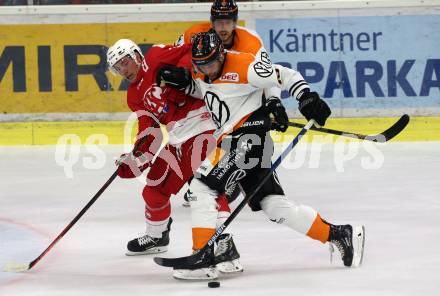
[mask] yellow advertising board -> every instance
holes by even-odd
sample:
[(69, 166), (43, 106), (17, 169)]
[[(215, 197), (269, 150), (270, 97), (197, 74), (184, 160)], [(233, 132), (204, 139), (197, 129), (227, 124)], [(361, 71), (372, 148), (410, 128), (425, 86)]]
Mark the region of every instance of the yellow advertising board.
[(106, 62), (105, 58), (107, 48), (120, 38), (128, 38), (141, 45), (141, 48), (146, 49), (152, 44), (173, 44), (177, 37), (195, 22), (152, 22), (150, 23), (112, 23), (90, 24), (43, 24), (21, 25), (0, 25), (0, 110), (2, 114), (17, 113), (59, 113), (82, 112), (88, 113), (103, 112), (127, 112), (125, 93), (126, 86), (122, 83), (120, 78), (114, 76), (106, 70)]
[[(0, 25), (0, 114), (101, 113), (128, 112), (125, 96), (126, 83), (106, 70), (106, 49), (118, 39), (127, 38), (139, 44), (143, 50), (154, 44), (171, 44), (188, 28), (197, 22), (149, 22), (145, 23), (111, 23)], [(80, 134), (81, 138), (97, 133), (105, 133), (112, 144), (122, 143), (121, 130), (124, 122), (13, 122), (0, 124), (0, 145), (41, 144), (55, 144), (62, 134), (75, 132)], [(396, 140), (412, 141), (417, 140), (439, 140), (439, 118), (422, 117), (413, 119), (410, 132)], [(360, 131), (366, 131), (375, 121), (375, 130), (387, 126), (389, 119), (384, 118), (344, 119), (332, 119), (332, 125), (348, 130), (356, 122)]]

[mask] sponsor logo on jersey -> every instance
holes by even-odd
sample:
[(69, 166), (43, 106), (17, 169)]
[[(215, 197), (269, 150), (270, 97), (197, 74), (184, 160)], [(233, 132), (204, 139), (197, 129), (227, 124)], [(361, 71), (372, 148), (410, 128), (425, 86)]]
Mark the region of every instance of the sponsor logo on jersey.
[(242, 127), (246, 127), (259, 126), (264, 125), (264, 120), (258, 120), (256, 121), (252, 121), (243, 123), (242, 126)]
[(267, 52), (262, 52), (260, 58), (261, 56), (261, 62), (269, 67), (273, 66), (272, 65), (272, 63)]
[[(231, 151), (224, 157), (221, 160), (210, 173), (210, 175), (214, 177), (218, 180), (222, 180), (225, 175), (229, 180), (231, 177), (229, 174), (230, 171), (235, 169), (235, 168), (239, 166), (237, 164), (245, 157), (245, 153), (243, 150), (235, 149)], [(231, 174), (233, 175), (237, 175), (236, 171)]]
[(245, 170), (241, 169), (238, 169), (231, 174), (227, 181), (225, 185), (225, 191), (233, 191), (233, 190), (237, 184), (237, 182), (244, 178), (247, 174)]
[(263, 78), (266, 78), (272, 75), (273, 71), (273, 66), (272, 68), (271, 64), (269, 65), (262, 62), (258, 62), (254, 64), (254, 69), (257, 75)]
[(269, 219), (270, 221), (280, 224), (284, 223), (285, 219), (286, 218), (281, 218), (277, 220), (278, 219), (271, 219), (273, 218)]
[(188, 190), (186, 194), (185, 194), (187, 201), (197, 201), (197, 196), (194, 196), (193, 192), (189, 190)]
[(220, 78), (220, 81), (227, 81), (238, 82), (239, 80), (239, 74), (234, 72), (224, 73)]
[(222, 126), (229, 120), (230, 116), (230, 112), (228, 107), (225, 102), (221, 101), (218, 96), (218, 95), (210, 91), (207, 91), (204, 96), (204, 99), (207, 106), (211, 113), (212, 118), (218, 129)]
[(146, 109), (147, 110), (151, 112), (154, 116), (158, 117), (161, 113), (166, 112), (164, 113), (168, 112), (168, 107), (164, 100), (162, 100), (162, 90), (161, 88), (154, 84), (149, 88), (148, 88), (143, 97), (143, 102)]

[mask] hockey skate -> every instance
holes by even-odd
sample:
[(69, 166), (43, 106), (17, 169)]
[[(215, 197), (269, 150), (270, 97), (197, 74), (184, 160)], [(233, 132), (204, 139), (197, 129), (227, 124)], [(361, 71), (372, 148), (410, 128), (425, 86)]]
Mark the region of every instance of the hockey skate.
[(338, 249), (341, 255), (342, 260), (345, 266), (350, 267), (357, 267), (362, 264), (365, 236), (365, 230), (364, 226), (357, 226), (353, 228), (351, 225), (330, 225), (330, 233), (329, 240), (331, 259), (331, 261), (333, 256), (334, 250), (334, 245)]
[(214, 255), (215, 257), (215, 263), (218, 270), (223, 273), (230, 273), (241, 272), (243, 271), (243, 267), (239, 261), (240, 256), (235, 245), (231, 234), (221, 234), (217, 240), (217, 248)]
[[(212, 280), (218, 278), (218, 272), (216, 268), (213, 263), (214, 263), (213, 253), (214, 253), (212, 248), (209, 248), (206, 254), (197, 265), (195, 265), (193, 269), (173, 269), (173, 278), (181, 280)], [(199, 252), (198, 250), (193, 253)]]
[(166, 231), (162, 232), (162, 237), (158, 238), (152, 237), (146, 233), (143, 235), (128, 242), (126, 255), (129, 256), (145, 255), (152, 254), (162, 253), (167, 251), (167, 247), (169, 243), (169, 237), (170, 227), (172, 223), (172, 218), (169, 218), (169, 220)]
[(216, 268), (217, 267), (212, 266), (208, 267), (191, 270), (189, 269), (177, 269), (173, 270), (173, 276), (175, 279), (182, 280), (213, 280), (218, 278), (218, 272)]

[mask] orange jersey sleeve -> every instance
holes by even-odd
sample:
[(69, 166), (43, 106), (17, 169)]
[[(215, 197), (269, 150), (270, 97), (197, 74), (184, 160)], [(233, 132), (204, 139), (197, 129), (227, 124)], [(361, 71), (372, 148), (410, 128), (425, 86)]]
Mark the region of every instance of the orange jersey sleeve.
[(259, 50), (263, 47), (263, 43), (259, 36), (254, 32), (241, 26), (237, 26), (235, 30), (234, 44), (231, 50), (248, 53), (255, 55), (257, 54)]

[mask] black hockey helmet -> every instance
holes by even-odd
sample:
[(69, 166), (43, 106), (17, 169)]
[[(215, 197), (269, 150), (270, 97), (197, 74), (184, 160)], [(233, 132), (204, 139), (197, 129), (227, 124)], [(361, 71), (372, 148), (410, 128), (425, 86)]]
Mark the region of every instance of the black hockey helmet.
[(235, 2), (235, 0), (214, 0), (214, 1), (211, 7), (211, 21), (213, 21), (217, 19), (232, 19), (233, 21), (237, 21), (238, 15), (238, 7)]
[(224, 51), (224, 47), (222, 42), (218, 35), (214, 31), (210, 30), (209, 32), (204, 32), (196, 34), (194, 37), (192, 45), (192, 60), (195, 65), (200, 66), (206, 65), (220, 58)]

